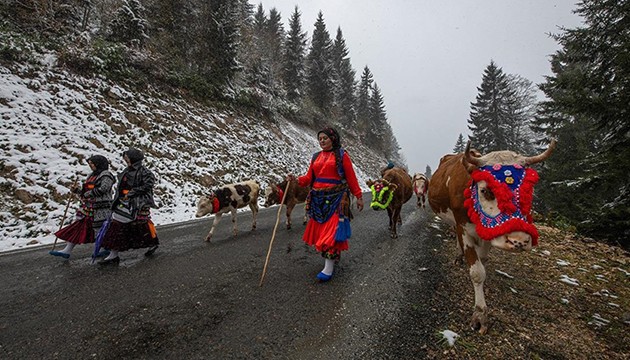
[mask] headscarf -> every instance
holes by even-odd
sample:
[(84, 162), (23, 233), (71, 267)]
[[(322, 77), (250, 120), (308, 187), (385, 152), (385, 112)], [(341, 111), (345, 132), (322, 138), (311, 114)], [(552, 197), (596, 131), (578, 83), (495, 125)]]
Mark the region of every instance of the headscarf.
[(332, 141), (332, 149), (335, 150), (341, 148), (341, 144), (340, 137), (339, 133), (334, 129), (332, 127), (328, 127), (321, 130), (317, 133), (318, 138), (320, 133), (322, 133), (326, 134)]
[(142, 160), (143, 160), (144, 156), (142, 152), (142, 151), (139, 150), (134, 148), (130, 148), (121, 154), (124, 158), (125, 154), (129, 159), (132, 165), (133, 164), (134, 164)]
[(95, 169), (93, 173), (95, 175), (101, 174), (100, 173), (105, 170), (108, 170), (109, 166), (109, 162), (104, 156), (100, 155), (92, 155), (87, 161), (92, 163), (95, 165)]

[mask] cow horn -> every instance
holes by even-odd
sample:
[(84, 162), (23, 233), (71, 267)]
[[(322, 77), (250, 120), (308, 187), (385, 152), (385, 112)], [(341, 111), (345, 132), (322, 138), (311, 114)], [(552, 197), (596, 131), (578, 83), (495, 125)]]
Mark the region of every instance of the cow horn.
[(552, 138), (550, 143), (547, 149), (542, 153), (538, 155), (530, 157), (525, 158), (524, 160), (524, 164), (527, 165), (532, 165), (543, 161), (547, 159), (552, 153), (556, 146), (557, 141), (556, 140)]
[(470, 139), (467, 143), (464, 153), (464, 158), (466, 162), (471, 164), (477, 167), (479, 167), (482, 165), (480, 159), (471, 155), (471, 143)]

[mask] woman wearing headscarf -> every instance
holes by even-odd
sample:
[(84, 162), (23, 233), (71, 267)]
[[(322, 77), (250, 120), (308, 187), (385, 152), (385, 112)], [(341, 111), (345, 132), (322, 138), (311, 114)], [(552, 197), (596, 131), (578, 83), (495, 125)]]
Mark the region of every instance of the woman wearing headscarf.
[[(67, 259), (70, 257), (72, 251), (77, 244), (94, 243), (95, 239), (94, 234), (98, 233), (105, 220), (109, 217), (112, 200), (112, 188), (115, 181), (115, 177), (109, 170), (109, 162), (104, 156), (98, 155), (94, 155), (86, 160), (92, 172), (80, 187), (74, 187), (70, 190), (80, 198), (80, 206), (76, 213), (74, 221), (69, 225), (59, 230), (55, 234), (58, 238), (67, 241), (66, 245), (64, 249), (60, 251), (50, 251), (49, 254)], [(104, 251), (100, 256), (107, 255)]]
[[(350, 222), (351, 217), (349, 193), (357, 197), (357, 208), (361, 211), (364, 205), (361, 189), (354, 170), (352, 162), (347, 152), (342, 148), (339, 133), (334, 129), (329, 127), (319, 131), (317, 135), (321, 151), (314, 154), (306, 173), (296, 179), (301, 187), (309, 186), (313, 187), (307, 199), (306, 210), (310, 216), (303, 237), (305, 243), (316, 248), (324, 258), (324, 268), (316, 277), (324, 283), (332, 278), (335, 262), (339, 260), (342, 251), (348, 250), (348, 239), (351, 235)], [(290, 173), (287, 177), (288, 181), (296, 178)]]
[(143, 165), (144, 154), (140, 150), (131, 148), (121, 154), (127, 166), (118, 176), (118, 185), (115, 198), (112, 205), (112, 222), (103, 236), (102, 246), (112, 251), (107, 257), (98, 264), (103, 265), (116, 264), (120, 262), (119, 253), (130, 249), (149, 248), (145, 255), (150, 256), (158, 248), (159, 242), (154, 225), (150, 218), (150, 208), (155, 206), (153, 195), (153, 190), (155, 183), (155, 177), (152, 172)]

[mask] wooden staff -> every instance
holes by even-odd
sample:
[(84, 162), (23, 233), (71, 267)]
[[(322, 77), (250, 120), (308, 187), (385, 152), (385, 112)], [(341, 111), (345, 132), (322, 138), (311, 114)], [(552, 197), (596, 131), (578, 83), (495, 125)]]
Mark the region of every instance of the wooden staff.
[(269, 260), (273, 242), (275, 237), (277, 228), (279, 223), (282, 207), (285, 199), (288, 192), (289, 187), (291, 183), (291, 180), (288, 180), (280, 203), (276, 221), (273, 231), (268, 250), (260, 282), (259, 287), (262, 287), (267, 267)]
[[(59, 227), (59, 231), (63, 227), (68, 210), (71, 203), (72, 190), (71, 190), (70, 194), (69, 194), (67, 203), (61, 222)], [(51, 251), (54, 251), (57, 243), (58, 238), (56, 235)], [(72, 189), (76, 186), (79, 177), (75, 177), (73, 184), (71, 188)]]

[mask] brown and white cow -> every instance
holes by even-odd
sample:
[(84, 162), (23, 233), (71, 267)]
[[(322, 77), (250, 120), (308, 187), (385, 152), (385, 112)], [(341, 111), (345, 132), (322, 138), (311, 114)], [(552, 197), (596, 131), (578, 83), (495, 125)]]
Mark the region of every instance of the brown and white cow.
[(215, 217), (211, 228), (204, 241), (210, 241), (212, 237), (214, 230), (224, 213), (231, 212), (233, 225), (233, 234), (237, 235), (238, 230), (236, 217), (237, 209), (249, 206), (253, 215), (252, 230), (256, 228), (256, 220), (258, 209), (257, 201), (259, 194), (260, 186), (255, 180), (251, 180), (233, 184), (227, 185), (210, 192), (210, 194), (202, 196), (199, 200), (196, 215), (196, 217), (201, 217), (207, 214), (214, 214)]
[(417, 206), (420, 208), (425, 208), (426, 195), (428, 190), (429, 180), (425, 175), (420, 173), (415, 173), (412, 179), (412, 184), (413, 190), (417, 198)]
[(395, 167), (383, 171), (383, 178), (375, 180), (369, 179), (366, 183), (370, 188), (372, 192), (372, 202), (370, 206), (375, 210), (381, 210), (386, 209), (389, 217), (389, 227), (391, 238), (397, 238), (397, 224), (403, 224), (400, 216), (402, 207), (412, 196), (413, 192), (411, 182), (411, 177), (404, 168)]
[(538, 234), (532, 222), (531, 211), (534, 186), (538, 179), (537, 172), (528, 166), (547, 160), (556, 146), (556, 141), (552, 140), (547, 150), (539, 155), (528, 157), (509, 151), (497, 151), (482, 155), (470, 149), (470, 141), (464, 153), (446, 155), (441, 160), (438, 168), (433, 175), (429, 187), (428, 199), (431, 208), (439, 217), (455, 227), (460, 250), (468, 266), (475, 293), (475, 306), (471, 321), (471, 327), (483, 334), (488, 330), (488, 313), (483, 290), (486, 273), (484, 265), (490, 248), (494, 247), (513, 252), (529, 250), (537, 244)]
[[(292, 181), (288, 188), (287, 187), (287, 179), (278, 184), (272, 183), (271, 182), (265, 191), (265, 202), (263, 206), (267, 207), (278, 204), (282, 201), (283, 195), (285, 198), (282, 204), (286, 205), (286, 228), (290, 230), (292, 225), (291, 218), (291, 214), (295, 206), (300, 203), (304, 203), (310, 190), (310, 187), (299, 187), (297, 180)], [(303, 219), (303, 224), (306, 224), (308, 219), (306, 212)], [(285, 189), (287, 190), (285, 195), (284, 193)]]

